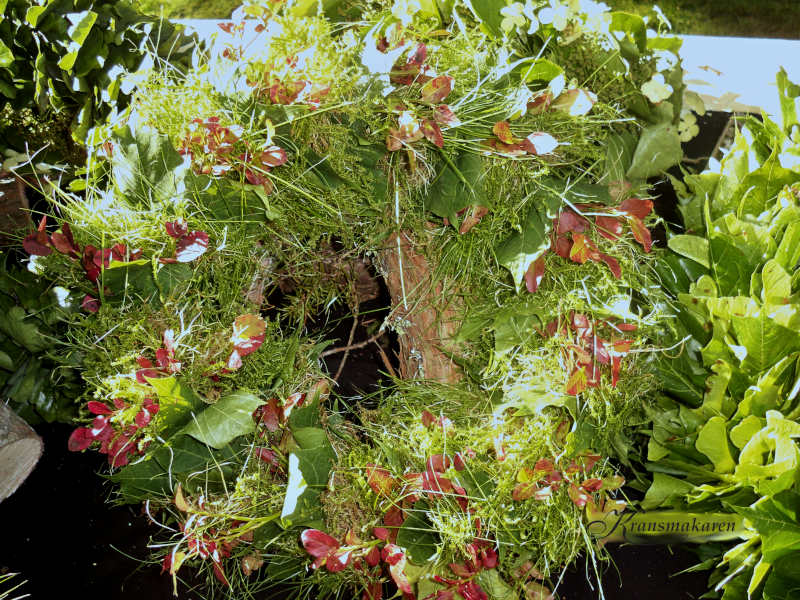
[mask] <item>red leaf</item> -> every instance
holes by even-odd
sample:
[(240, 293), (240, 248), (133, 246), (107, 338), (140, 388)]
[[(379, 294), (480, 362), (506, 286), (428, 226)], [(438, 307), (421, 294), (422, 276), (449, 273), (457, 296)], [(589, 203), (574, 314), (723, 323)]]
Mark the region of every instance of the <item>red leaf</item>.
[(325, 533), (315, 529), (305, 529), (301, 535), (301, 541), (306, 551), (315, 558), (325, 557), (334, 550), (338, 549), (340, 545), (336, 539)]
[(591, 493), (592, 492), (599, 491), (603, 486), (603, 481), (598, 478), (590, 478), (583, 481), (580, 487), (587, 492)]
[(602, 253), (598, 253), (599, 258), (603, 262), (608, 266), (615, 278), (619, 279), (621, 276), (621, 268), (617, 259), (607, 254)]
[(273, 397), (265, 404), (259, 407), (253, 412), (253, 417), (257, 424), (264, 425), (268, 431), (275, 432), (280, 428), (280, 422), (283, 410), (279, 406), (277, 398)]
[(538, 289), (545, 272), (545, 264), (544, 257), (541, 256), (530, 264), (524, 276), (527, 290), (531, 293), (535, 293)]
[(612, 387), (616, 387), (619, 380), (619, 376), (621, 365), (621, 357), (616, 355), (612, 357)]
[(533, 482), (526, 482), (522, 483), (518, 483), (512, 490), (512, 499), (515, 501), (522, 501), (533, 497), (538, 490), (538, 486)]
[(573, 245), (570, 251), (569, 258), (574, 262), (582, 264), (589, 260), (596, 260), (599, 256), (598, 250), (594, 243), (583, 235), (576, 232), (573, 236)]
[(374, 581), (369, 583), (362, 593), (362, 600), (381, 600), (383, 596), (383, 586), (381, 581)]
[(373, 535), (380, 540), (387, 541), (389, 537), (389, 530), (384, 527), (373, 527)]
[(144, 357), (140, 356), (141, 357), (137, 357), (136, 361), (139, 366), (143, 368), (151, 368), (153, 367), (153, 363), (148, 359)]
[(91, 313), (95, 313), (99, 311), (100, 304), (99, 300), (88, 294), (84, 296), (81, 304), (81, 308), (85, 311)]
[(438, 124), (432, 120), (426, 119), (421, 122), (421, 130), (426, 139), (438, 147), (442, 149), (444, 144), (441, 130)]
[(404, 572), (406, 564), (406, 556), (399, 547), (393, 544), (387, 544), (382, 551), (382, 557), (389, 565), (390, 574), (399, 590), (405, 594), (413, 594), (411, 586)]
[(384, 516), (384, 524), (388, 527), (393, 528), (397, 528), (401, 527), (405, 519), (402, 509), (396, 506), (392, 506), (386, 513)]
[(488, 600), (488, 596), (477, 582), (473, 580), (460, 584), (458, 588), (458, 593), (466, 600)]
[(286, 163), (288, 159), (285, 150), (277, 146), (271, 146), (261, 153), (260, 157), (261, 163), (271, 167), (275, 167), (280, 166)]
[(551, 473), (555, 471), (555, 466), (552, 460), (543, 458), (536, 461), (534, 466), (534, 470), (543, 472), (547, 473)]
[(540, 114), (548, 110), (553, 99), (553, 94), (549, 91), (540, 94), (527, 103), (527, 111), (532, 114)]
[(159, 348), (156, 352), (156, 364), (161, 368), (166, 368), (169, 366), (170, 360), (168, 351), (164, 348)]
[(149, 412), (145, 410), (140, 410), (135, 417), (134, 420), (135, 423), (138, 428), (144, 428), (149, 424), (151, 420), (151, 416)]
[(61, 232), (54, 232), (51, 236), (51, 241), (56, 250), (64, 254), (73, 254), (77, 256), (79, 253), (79, 249), (75, 243), (68, 223), (62, 223)]
[(231, 337), (231, 342), (239, 356), (245, 356), (257, 350), (262, 344), (265, 338), (266, 323), (263, 318), (258, 315), (252, 314), (244, 314), (236, 318), (233, 325), (233, 333)]
[(566, 385), (566, 393), (574, 396), (586, 390), (588, 383), (588, 379), (587, 374), (583, 367), (577, 367), (572, 372)]
[(493, 132), (496, 137), (502, 142), (509, 145), (515, 143), (515, 139), (510, 129), (510, 124), (506, 121), (502, 121), (496, 123), (493, 127)]
[(582, 490), (575, 485), (576, 484), (571, 483), (568, 489), (568, 494), (573, 503), (579, 508), (583, 508), (586, 504), (590, 497)]
[(179, 239), (188, 233), (188, 227), (186, 223), (183, 219), (179, 219), (174, 221), (165, 223), (165, 228), (168, 235), (176, 239)]
[(498, 562), (498, 554), (493, 548), (489, 548), (484, 551), (482, 560), (484, 569), (491, 569), (496, 567)]
[(614, 240), (619, 238), (623, 231), (622, 223), (617, 218), (606, 216), (598, 216), (595, 218), (598, 234), (607, 239)]
[(92, 413), (96, 415), (111, 415), (114, 411), (104, 403), (97, 401), (89, 401), (87, 404), (87, 409)]
[(368, 462), (367, 467), (367, 483), (376, 494), (388, 497), (394, 487), (396, 482), (387, 469), (378, 466)]
[(554, 251), (560, 256), (565, 259), (569, 259), (573, 243), (569, 238), (563, 237), (556, 237)]
[(454, 456), (453, 465), (456, 471), (463, 471), (466, 466), (465, 457), (461, 452), (457, 452)]
[(90, 429), (86, 428), (78, 428), (73, 431), (68, 440), (67, 446), (69, 451), (81, 451), (89, 447), (95, 439)]
[(151, 379), (165, 377), (165, 374), (160, 371), (156, 369), (147, 368), (137, 370), (135, 375), (137, 382), (143, 384), (148, 385), (149, 383), (147, 379)]
[(440, 473), (444, 473), (450, 466), (451, 462), (449, 458), (445, 455), (439, 454), (435, 454), (428, 458), (426, 464), (426, 468), (430, 471)]
[(640, 218), (633, 216), (629, 218), (629, 219), (634, 238), (642, 245), (645, 252), (649, 253), (652, 246), (652, 239), (649, 231)]
[(212, 564), (213, 570), (214, 575), (218, 581), (227, 587), (231, 587), (224, 572), (222, 566), (218, 562), (214, 561)]
[(22, 244), (25, 251), (32, 255), (43, 256), (47, 256), (52, 253), (52, 249), (50, 246), (50, 239), (46, 232), (42, 231), (38, 231), (25, 237)]
[(421, 66), (425, 60), (427, 56), (427, 46), (423, 43), (419, 43), (415, 49), (415, 50), (409, 57), (407, 61), (407, 65), (412, 65)]
[(423, 410), (421, 419), (424, 426), (429, 427), (436, 421), (436, 417), (428, 410)]
[(653, 211), (653, 202), (650, 200), (632, 197), (625, 200), (617, 207), (619, 211), (640, 219), (646, 218)]
[(481, 221), (481, 220), (489, 211), (488, 207), (480, 206), (473, 206), (468, 214), (462, 222), (459, 228), (459, 234), (465, 234)]
[(202, 231), (194, 231), (189, 233), (177, 242), (175, 257), (178, 262), (185, 263), (190, 262), (198, 258), (206, 252), (208, 246), (209, 238), (208, 234)]
[(457, 117), (449, 106), (445, 104), (434, 107), (433, 116), (436, 123), (443, 127), (455, 127), (461, 124), (460, 120)]
[(622, 323), (617, 323), (619, 324), (615, 324), (615, 327), (619, 329), (620, 331), (629, 332), (635, 331), (639, 328), (636, 324)]
[(378, 565), (381, 559), (381, 555), (380, 551), (377, 546), (373, 546), (369, 551), (364, 557), (366, 562), (370, 567), (374, 567)]
[(475, 570), (463, 563), (450, 563), (449, 567), (456, 576), (460, 578), (467, 578), (471, 577), (475, 574)]
[(586, 230), (588, 226), (588, 222), (586, 218), (578, 215), (574, 212), (570, 210), (564, 210), (559, 215), (556, 230), (558, 235), (562, 235), (568, 232), (574, 232), (581, 233)]
[(280, 467), (280, 462), (277, 453), (270, 449), (265, 447), (257, 447), (255, 451), (255, 455), (261, 460), (275, 467)]
[(435, 104), (442, 102), (447, 95), (453, 90), (453, 77), (446, 75), (440, 75), (425, 84), (421, 90), (421, 98), (423, 102)]
[(552, 153), (559, 144), (557, 140), (550, 134), (543, 132), (536, 132), (529, 135), (522, 143), (523, 148), (528, 152), (534, 155), (542, 155)]

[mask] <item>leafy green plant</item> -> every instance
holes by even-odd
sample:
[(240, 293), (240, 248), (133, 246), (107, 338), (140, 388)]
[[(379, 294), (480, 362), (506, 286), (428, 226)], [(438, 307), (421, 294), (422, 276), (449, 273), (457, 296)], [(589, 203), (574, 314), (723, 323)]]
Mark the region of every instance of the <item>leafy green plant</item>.
[(6, 254), (0, 274), (0, 373), (0, 387), (3, 399), (8, 399), (12, 408), (31, 424), (41, 420), (69, 422), (75, 415), (74, 400), (83, 392), (78, 373), (72, 368), (80, 364), (80, 356), (70, 355), (66, 348), (56, 346), (56, 340), (65, 332), (65, 323), (71, 312), (67, 289), (57, 288), (26, 270), (15, 266)]
[[(139, 14), (129, 3), (107, 1), (83, 2), (72, 0), (49, 0), (45, 2), (32, 2), (28, 0), (4, 0), (0, 5), (0, 98), (14, 110), (29, 109), (45, 116), (48, 107), (69, 116), (73, 135), (79, 143), (84, 143), (89, 129), (116, 109), (122, 109), (129, 99), (131, 90), (124, 82), (124, 73), (138, 70), (148, 50), (153, 50), (159, 60), (168, 59), (175, 65), (186, 65), (195, 42), (183, 35), (181, 28)], [(27, 150), (23, 145), (17, 151)]]
[(718, 559), (709, 559), (704, 565), (716, 568), (709, 583), (724, 599), (789, 597), (798, 583), (786, 566), (797, 557), (798, 460), (800, 365), (800, 306), (798, 299), (800, 276), (800, 173), (798, 166), (797, 89), (782, 70), (777, 77), (783, 115), (783, 127), (764, 117), (763, 122), (749, 117), (716, 171), (687, 176), (681, 203), (687, 233), (670, 237), (672, 271), (665, 269), (664, 284), (676, 294), (681, 333), (686, 333), (678, 356), (661, 360), (665, 396), (652, 411), (653, 427), (646, 458), (655, 477), (642, 505), (647, 508), (669, 506), (734, 511), (745, 517), (751, 531), (745, 540)]
[[(633, 430), (647, 422), (642, 397), (655, 388), (653, 361), (644, 358), (660, 345), (664, 300), (653, 271), (652, 201), (646, 197), (646, 178), (675, 161), (674, 152), (654, 165), (653, 136), (624, 108), (628, 101), (676, 126), (676, 109), (667, 98), (649, 89), (656, 49), (635, 45), (645, 29), (590, 17), (600, 6), (559, 4), (567, 23), (546, 23), (546, 6), (536, 7), (538, 34), (503, 26), (505, 5), (497, 5), (495, 32), (465, 4), (396, 6), (293, 2), (249, 2), (241, 11), (245, 21), (221, 23), (216, 49), (186, 73), (143, 72), (134, 102), (115, 124), (98, 130), (86, 178), (54, 193), (57, 224), (45, 223), (23, 241), (33, 260), (83, 301), (67, 333), (70, 345), (82, 352), (82, 372), (88, 384), (84, 414), (69, 441), (72, 450), (96, 449), (107, 456), (121, 502), (143, 502), (164, 527), (158, 556), (175, 581), (184, 568), (201, 567), (235, 598), (288, 581), (298, 596), (352, 593), (378, 599), (386, 582), (408, 595), (474, 598), (546, 597), (562, 566), (586, 552), (596, 564), (604, 555), (586, 531), (587, 518), (624, 507), (614, 459), (626, 461)], [(329, 394), (321, 363), (330, 306), (346, 303), (360, 321), (358, 263), (370, 263), (391, 288), (393, 306), (376, 333), (393, 328), (405, 345), (403, 374), (362, 402)], [(598, 65), (621, 57), (631, 43), (639, 54), (638, 68), (598, 69)], [(437, 381), (425, 355), (434, 349), (452, 369)], [(415, 338), (421, 322), (441, 326), (450, 319), (442, 339)]]

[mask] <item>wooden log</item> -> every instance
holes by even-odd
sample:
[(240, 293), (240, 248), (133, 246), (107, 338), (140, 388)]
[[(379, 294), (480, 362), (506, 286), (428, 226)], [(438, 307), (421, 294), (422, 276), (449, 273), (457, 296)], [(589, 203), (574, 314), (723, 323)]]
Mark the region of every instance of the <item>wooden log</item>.
[(452, 289), (444, 289), (442, 282), (434, 280), (432, 266), (411, 238), (409, 232), (391, 235), (382, 257), (384, 278), (392, 300), (392, 320), (398, 333), (400, 376), (404, 379), (425, 379), (445, 383), (454, 383), (461, 379), (462, 373), (445, 351), (453, 349), (451, 340), (462, 324), (458, 318), (458, 297)]
[(20, 232), (29, 229), (31, 221), (28, 210), (29, 206), (25, 190), (27, 185), (23, 179), (13, 174), (0, 171), (0, 243), (13, 243)]
[(0, 503), (18, 488), (31, 472), (41, 455), (43, 448), (43, 443), (41, 439), (29, 425), (6, 405), (0, 401)]

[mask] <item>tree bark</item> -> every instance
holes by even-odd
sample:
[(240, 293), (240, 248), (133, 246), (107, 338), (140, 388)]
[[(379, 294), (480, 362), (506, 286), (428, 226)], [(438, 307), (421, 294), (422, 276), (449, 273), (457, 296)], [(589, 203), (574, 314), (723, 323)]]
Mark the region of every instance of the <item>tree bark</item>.
[(31, 472), (41, 455), (43, 448), (43, 443), (41, 439), (30, 426), (6, 405), (0, 401), (0, 503), (18, 488)]
[(453, 289), (444, 289), (442, 282), (434, 280), (432, 266), (422, 253), (416, 249), (408, 232), (391, 235), (382, 257), (385, 281), (392, 300), (392, 320), (398, 335), (400, 349), (399, 358), (400, 376), (405, 379), (425, 379), (445, 383), (453, 383), (461, 379), (461, 371), (444, 350), (453, 350), (452, 339), (461, 325), (458, 315), (458, 298)]
[(0, 243), (5, 243), (13, 241), (13, 235), (29, 228), (30, 218), (28, 211), (29, 206), (25, 191), (26, 185), (24, 180), (11, 173), (0, 172)]

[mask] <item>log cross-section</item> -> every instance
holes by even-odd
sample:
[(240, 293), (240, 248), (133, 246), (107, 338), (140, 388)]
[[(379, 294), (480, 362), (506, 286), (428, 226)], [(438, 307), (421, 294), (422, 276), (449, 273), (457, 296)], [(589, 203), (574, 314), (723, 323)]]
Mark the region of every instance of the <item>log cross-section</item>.
[(31, 472), (41, 455), (43, 448), (43, 443), (41, 439), (29, 425), (0, 400), (0, 502), (9, 496), (18, 488)]

